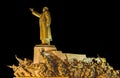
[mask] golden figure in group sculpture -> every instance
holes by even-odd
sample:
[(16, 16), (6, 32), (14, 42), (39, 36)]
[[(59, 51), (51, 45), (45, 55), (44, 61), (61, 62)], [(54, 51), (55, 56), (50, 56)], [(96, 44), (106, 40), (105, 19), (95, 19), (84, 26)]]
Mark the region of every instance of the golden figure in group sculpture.
[(41, 13), (39, 13), (32, 8), (30, 8), (30, 10), (34, 16), (38, 17), (39, 19), (40, 33), (40, 39), (43, 45), (44, 44), (48, 44), (46, 45), (50, 44), (50, 41), (52, 41), (51, 31), (50, 27), (51, 21), (50, 11), (49, 13), (48, 7), (44, 7), (43, 10), (43, 12)]

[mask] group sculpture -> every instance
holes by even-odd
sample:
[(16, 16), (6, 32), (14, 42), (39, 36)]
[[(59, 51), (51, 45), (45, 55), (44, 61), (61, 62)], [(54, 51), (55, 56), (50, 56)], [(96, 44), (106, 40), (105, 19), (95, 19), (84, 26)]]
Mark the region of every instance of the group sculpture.
[[(37, 64), (32, 63), (32, 60), (31, 60), (24, 58), (24, 60), (21, 59), (17, 57), (16, 58), (19, 62), (18, 66), (13, 64), (12, 66), (8, 66), (13, 69), (14, 73), (15, 76), (18, 77), (29, 77), (27, 76), (32, 77), (60, 77), (77, 78), (120, 78), (120, 71), (118, 70), (116, 70), (111, 66), (109, 64), (104, 58), (96, 57), (98, 58), (87, 58), (84, 60), (78, 60), (74, 58), (70, 60), (68, 59), (62, 60), (58, 57), (56, 55), (47, 53), (49, 55), (45, 55), (46, 52), (44, 52), (43, 55), (42, 55), (45, 61), (45, 63), (41, 63)], [(89, 60), (90, 61), (85, 61), (85, 60)]]

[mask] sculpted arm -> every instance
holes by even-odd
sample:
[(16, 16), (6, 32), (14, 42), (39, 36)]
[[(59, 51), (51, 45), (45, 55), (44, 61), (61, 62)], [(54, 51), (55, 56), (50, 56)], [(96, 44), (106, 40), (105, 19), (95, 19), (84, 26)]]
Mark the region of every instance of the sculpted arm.
[(39, 18), (40, 18), (40, 16), (41, 14), (36, 11), (32, 8), (29, 8), (33, 15)]

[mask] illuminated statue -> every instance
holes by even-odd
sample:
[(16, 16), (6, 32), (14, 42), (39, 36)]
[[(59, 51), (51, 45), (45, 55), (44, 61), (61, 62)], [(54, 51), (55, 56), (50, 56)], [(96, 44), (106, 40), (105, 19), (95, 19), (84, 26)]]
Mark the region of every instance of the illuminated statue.
[(45, 7), (44, 6), (43, 11), (42, 13), (39, 13), (32, 8), (30, 8), (30, 10), (34, 16), (38, 17), (39, 19), (40, 33), (40, 39), (43, 45), (44, 44), (50, 44), (50, 41), (52, 41), (51, 30), (50, 28), (51, 20), (50, 12), (49, 12), (47, 7)]

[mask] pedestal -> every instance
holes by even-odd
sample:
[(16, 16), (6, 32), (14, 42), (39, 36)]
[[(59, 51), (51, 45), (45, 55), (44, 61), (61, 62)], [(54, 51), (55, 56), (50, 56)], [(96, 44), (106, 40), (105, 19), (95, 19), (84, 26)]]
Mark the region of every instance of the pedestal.
[(78, 54), (66, 53), (62, 53), (62, 51), (58, 51), (56, 47), (53, 45), (36, 45), (34, 48), (34, 53), (33, 62), (34, 64), (39, 63), (45, 63), (44, 59), (43, 58), (43, 57), (40, 52), (42, 52), (43, 48), (45, 52), (47, 52), (52, 53), (58, 57), (62, 60), (64, 61), (65, 58), (66, 60), (66, 54), (68, 59), (72, 59), (75, 58), (79, 60), (82, 60), (87, 57), (86, 56), (85, 54)]
[(36, 63), (44, 63), (44, 61), (43, 57), (40, 53), (42, 50), (43, 48), (45, 52), (46, 50), (47, 52), (50, 51), (57, 51), (56, 47), (53, 45), (36, 45), (34, 48), (34, 52), (33, 61), (34, 65)]

